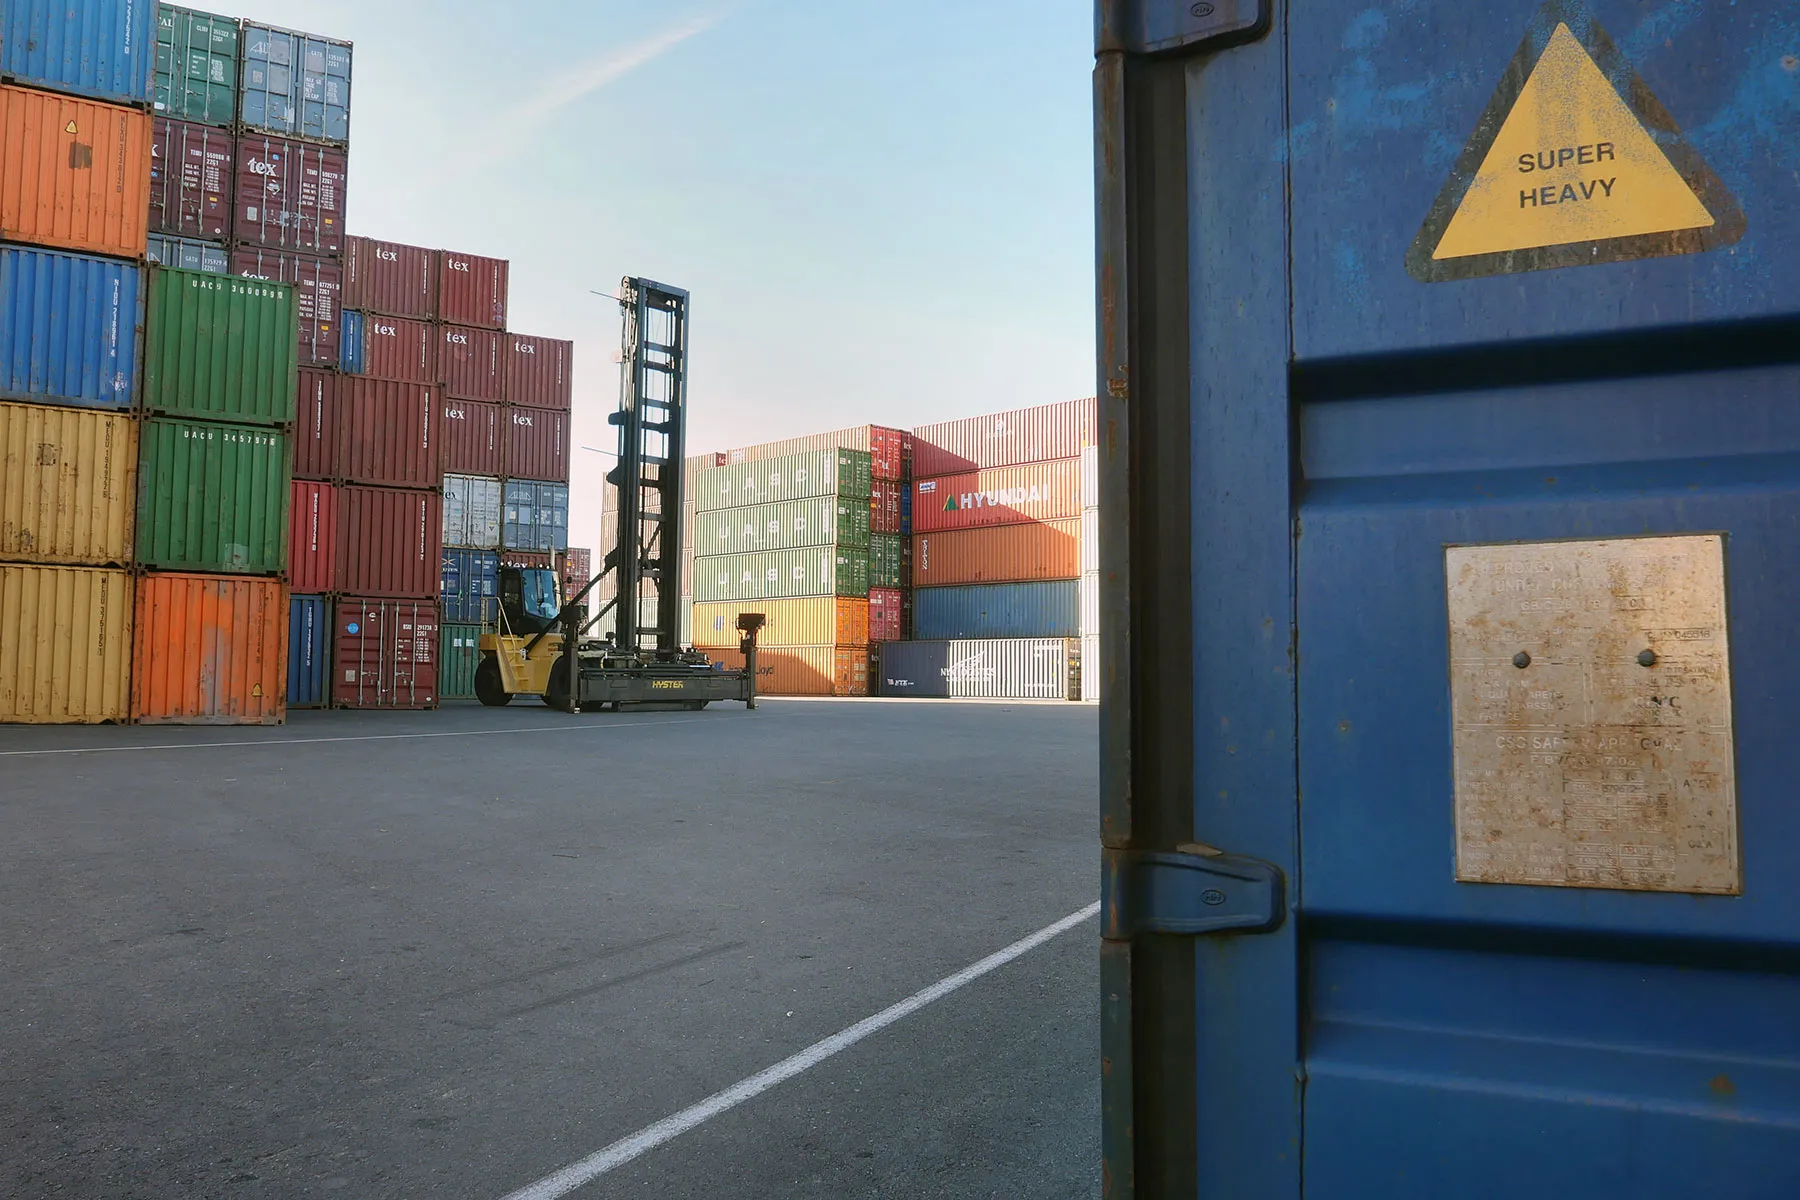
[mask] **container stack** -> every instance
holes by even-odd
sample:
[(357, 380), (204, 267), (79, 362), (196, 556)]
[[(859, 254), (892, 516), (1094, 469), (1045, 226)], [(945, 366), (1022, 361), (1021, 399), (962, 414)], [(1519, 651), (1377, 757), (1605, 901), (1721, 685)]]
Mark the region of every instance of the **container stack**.
[(1083, 701), (1098, 700), (1101, 688), (1101, 668), (1099, 606), (1100, 578), (1099, 553), (1099, 469), (1098, 446), (1089, 445), (1081, 453), (1082, 503), (1080, 556), (1081, 560), (1080, 622), (1081, 628), (1080, 696)]
[(884, 647), (880, 677), (882, 694), (1006, 698), (1071, 698), (1078, 693), (1082, 575), (1082, 450), (1095, 442), (1095, 404), (1091, 398), (918, 428), (914, 433), (913, 534), (913, 640)]

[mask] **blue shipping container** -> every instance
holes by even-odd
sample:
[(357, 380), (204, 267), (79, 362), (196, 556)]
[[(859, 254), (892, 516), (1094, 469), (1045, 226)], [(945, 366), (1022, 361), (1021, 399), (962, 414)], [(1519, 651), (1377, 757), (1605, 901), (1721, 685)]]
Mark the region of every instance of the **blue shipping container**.
[(290, 601), (287, 704), (293, 708), (316, 708), (328, 706), (329, 694), (327, 674), (330, 657), (330, 640), (334, 626), (329, 602), (324, 597), (313, 595), (292, 595)]
[(502, 546), (507, 549), (552, 552), (567, 549), (569, 488), (564, 484), (510, 479), (505, 485), (502, 533)]
[(899, 532), (903, 535), (911, 535), (913, 525), (913, 488), (909, 485), (900, 487), (900, 527)]
[(0, 0), (0, 75), (9, 76), (11, 82), (123, 104), (146, 104), (150, 101), (156, 54), (156, 0)]
[(150, 263), (185, 270), (219, 274), (229, 274), (229, 259), (224, 246), (205, 241), (155, 234), (149, 234), (147, 240), (147, 259)]
[(123, 409), (132, 406), (136, 394), (143, 319), (142, 271), (129, 263), (50, 250), (0, 247), (0, 399), (44, 402), (81, 407)]
[(1071, 638), (1079, 636), (1079, 585), (1075, 580), (922, 588), (913, 593), (913, 637), (920, 641), (1008, 638)]
[(472, 624), (487, 622), (493, 620), (499, 561), (498, 552), (470, 549), (447, 549), (443, 552), (442, 569), (442, 618), (444, 622)]
[(240, 121), (249, 128), (279, 135), (346, 144), (348, 139), (352, 47), (349, 43), (247, 22), (243, 29), (243, 58)]
[(340, 349), (340, 371), (351, 374), (362, 374), (364, 367), (364, 314), (359, 311), (340, 310), (341, 324)]

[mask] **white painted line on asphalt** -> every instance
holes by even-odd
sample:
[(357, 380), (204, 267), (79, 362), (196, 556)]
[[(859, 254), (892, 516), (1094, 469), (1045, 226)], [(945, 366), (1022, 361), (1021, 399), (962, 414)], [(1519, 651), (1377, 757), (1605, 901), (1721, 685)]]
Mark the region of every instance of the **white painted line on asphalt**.
[(563, 724), (548, 726), (370, 735), (350, 735), (325, 737), (230, 741), (206, 743), (181, 743), (0, 751), (0, 757), (41, 756), (138, 752), (218, 748), (252, 748), (314, 744), (408, 740), (457, 737), (461, 738), (546, 732), (595, 731), (650, 726), (660, 726), (693, 723), (699, 718), (688, 717), (664, 721), (642, 721), (605, 724)]
[(1016, 959), (1099, 914), (1098, 901), (990, 955), (890, 1007), (843, 1030), (750, 1077), (505, 1197), (504, 1200), (556, 1200), (626, 1163), (811, 1068), (873, 1034)]

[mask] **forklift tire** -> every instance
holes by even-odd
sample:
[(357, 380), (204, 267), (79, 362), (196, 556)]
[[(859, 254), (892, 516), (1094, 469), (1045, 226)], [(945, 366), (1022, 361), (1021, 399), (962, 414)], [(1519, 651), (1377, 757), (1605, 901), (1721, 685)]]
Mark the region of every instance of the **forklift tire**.
[(505, 691), (497, 661), (489, 654), (483, 657), (474, 674), (474, 690), (480, 703), (489, 707), (502, 707), (510, 703), (513, 695)]
[(543, 701), (549, 707), (567, 713), (573, 711), (568, 688), (568, 672), (564, 657), (560, 655), (552, 665), (545, 686)]

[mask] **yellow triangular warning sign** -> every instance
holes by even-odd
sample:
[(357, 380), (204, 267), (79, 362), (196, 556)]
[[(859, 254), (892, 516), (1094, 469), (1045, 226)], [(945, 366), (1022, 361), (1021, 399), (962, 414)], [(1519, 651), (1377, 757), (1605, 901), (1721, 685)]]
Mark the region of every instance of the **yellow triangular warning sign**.
[(1745, 219), (1728, 191), (1680, 136), (1679, 129), (1577, 0), (1550, 0), (1539, 14), (1407, 257), (1408, 271), (1425, 283), (1696, 252), (1731, 244), (1743, 235)]

